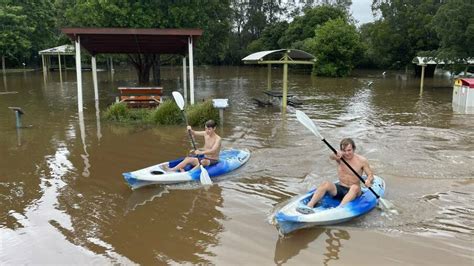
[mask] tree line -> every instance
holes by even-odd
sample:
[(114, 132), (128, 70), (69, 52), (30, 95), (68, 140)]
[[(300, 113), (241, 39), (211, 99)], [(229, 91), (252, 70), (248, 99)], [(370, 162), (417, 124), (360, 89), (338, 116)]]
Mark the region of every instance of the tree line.
[[(138, 1), (116, 0), (0, 0), (0, 52), (2, 63), (11, 68), (21, 66), (24, 62), (28, 67), (41, 64), (38, 51), (71, 42), (59, 30), (64, 27), (120, 27), (143, 28), (200, 28), (205, 31), (197, 43), (195, 54), (196, 64), (225, 65), (239, 65), (243, 57), (256, 51), (289, 48), (301, 49), (315, 55), (317, 60), (312, 72), (317, 75), (338, 77), (347, 75), (355, 68), (381, 68), (402, 69), (410, 65), (413, 58), (418, 55), (461, 62), (469, 58), (474, 58), (474, 17), (471, 13), (474, 8), (474, 2), (470, 0), (373, 0), (371, 7), (376, 21), (358, 26), (350, 11), (352, 0), (161, 0), (146, 0)], [(154, 56), (154, 61), (164, 57)]]

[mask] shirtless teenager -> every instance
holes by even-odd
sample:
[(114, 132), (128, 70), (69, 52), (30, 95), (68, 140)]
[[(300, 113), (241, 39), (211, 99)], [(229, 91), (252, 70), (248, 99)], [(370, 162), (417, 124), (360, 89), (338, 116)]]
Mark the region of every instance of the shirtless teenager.
[(190, 154), (195, 156), (187, 156), (184, 160), (174, 167), (169, 169), (169, 171), (184, 171), (185, 166), (189, 164), (193, 165), (195, 168), (199, 166), (199, 161), (204, 166), (208, 166), (213, 165), (218, 163), (219, 159), (219, 155), (221, 147), (221, 137), (215, 133), (215, 130), (217, 125), (214, 120), (208, 120), (205, 124), (205, 131), (193, 131), (190, 125), (187, 128), (193, 136), (204, 136), (204, 148), (196, 150), (191, 150)]
[[(339, 183), (335, 184), (325, 180), (317, 189), (310, 200), (307, 204), (307, 207), (313, 208), (317, 203), (327, 192), (334, 197), (341, 200), (340, 207), (351, 201), (361, 194), (360, 180), (354, 174), (342, 161), (342, 157), (355, 171), (361, 175), (365, 172), (367, 176), (365, 183), (367, 187), (371, 186), (374, 178), (373, 173), (366, 158), (360, 155), (355, 153), (356, 146), (354, 142), (351, 138), (346, 138), (341, 140), (340, 145), (340, 151), (337, 152), (337, 155), (333, 154), (329, 158), (337, 162), (337, 170), (339, 179)], [(308, 213), (312, 211), (304, 210)]]

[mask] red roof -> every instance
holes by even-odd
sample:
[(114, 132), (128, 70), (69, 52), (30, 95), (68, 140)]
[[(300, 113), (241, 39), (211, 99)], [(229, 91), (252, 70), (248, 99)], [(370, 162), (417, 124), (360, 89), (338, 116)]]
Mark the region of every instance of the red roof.
[(89, 53), (93, 55), (101, 53), (135, 53), (166, 54), (186, 54), (188, 50), (188, 37), (193, 37), (193, 45), (203, 32), (201, 29), (153, 29), (121, 28), (64, 28), (60, 30), (74, 41), (79, 35), (81, 46), (86, 49)]
[(463, 86), (467, 86), (471, 88), (474, 88), (474, 78), (462, 78), (464, 79), (460, 79), (462, 83)]

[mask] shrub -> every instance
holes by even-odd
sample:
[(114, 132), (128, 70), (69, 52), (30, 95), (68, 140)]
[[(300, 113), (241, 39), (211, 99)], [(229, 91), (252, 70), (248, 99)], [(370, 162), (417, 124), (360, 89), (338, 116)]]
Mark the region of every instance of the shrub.
[(165, 100), (160, 104), (158, 108), (153, 111), (150, 116), (150, 120), (153, 122), (157, 124), (166, 125), (175, 125), (183, 123), (184, 120), (182, 114), (181, 110), (179, 108), (173, 100)]
[(188, 122), (190, 125), (195, 126), (203, 126), (207, 120), (211, 119), (219, 123), (219, 113), (217, 109), (213, 107), (212, 100), (208, 100), (201, 103), (196, 104), (192, 106), (189, 106), (186, 111)]
[(103, 117), (108, 120), (122, 122), (129, 121), (130, 114), (130, 110), (127, 107), (125, 103), (115, 103), (108, 107), (104, 113)]

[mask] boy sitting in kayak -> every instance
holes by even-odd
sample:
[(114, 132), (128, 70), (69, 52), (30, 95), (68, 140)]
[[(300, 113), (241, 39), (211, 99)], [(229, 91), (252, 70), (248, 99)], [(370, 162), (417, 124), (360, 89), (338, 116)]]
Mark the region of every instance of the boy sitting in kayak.
[(189, 163), (195, 167), (192, 169), (199, 167), (199, 162), (204, 166), (209, 166), (217, 164), (219, 161), (219, 155), (221, 147), (221, 137), (215, 133), (215, 130), (217, 125), (214, 120), (208, 120), (205, 124), (205, 131), (196, 131), (192, 130), (191, 126), (187, 126), (187, 130), (191, 132), (192, 136), (204, 136), (204, 148), (196, 150), (191, 150), (190, 155), (177, 165), (173, 168), (169, 168), (169, 171), (184, 171), (184, 169)]
[(351, 138), (343, 138), (340, 143), (340, 151), (337, 152), (337, 155), (331, 154), (330, 159), (337, 161), (337, 170), (339, 178), (339, 182), (335, 184), (334, 182), (325, 181), (319, 186), (306, 206), (301, 206), (296, 209), (300, 212), (306, 214), (314, 212), (312, 208), (316, 205), (319, 200), (328, 192), (331, 196), (342, 201), (339, 206), (342, 206), (359, 196), (361, 193), (360, 181), (346, 165), (342, 162), (341, 157), (357, 172), (361, 175), (365, 172), (368, 178), (366, 179), (365, 184), (368, 188), (371, 186), (374, 178), (373, 173), (366, 158), (360, 155), (355, 153), (356, 146), (354, 142)]

